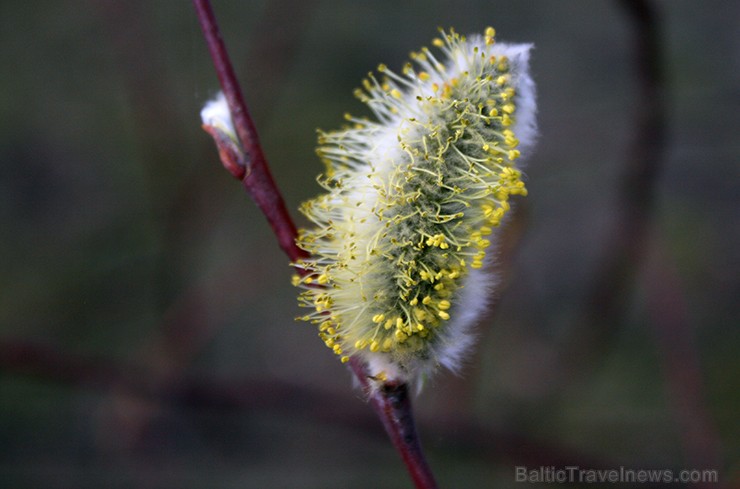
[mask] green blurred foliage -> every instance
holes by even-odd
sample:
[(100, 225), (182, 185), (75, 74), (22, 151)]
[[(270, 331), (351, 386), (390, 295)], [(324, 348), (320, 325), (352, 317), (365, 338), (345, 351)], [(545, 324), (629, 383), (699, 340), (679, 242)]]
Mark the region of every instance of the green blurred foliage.
[[(298, 312), (287, 263), (259, 212), (220, 166), (211, 141), (199, 126), (199, 109), (218, 87), (189, 1), (35, 1), (0, 4), (0, 344), (0, 486), (18, 488), (261, 488), (410, 488), (407, 475), (342, 367), (309, 327), (293, 321)], [(532, 66), (539, 93), (541, 140), (526, 169), (530, 196), (522, 202), (498, 305), (480, 326), (480, 342), (462, 377), (441, 373), (416, 399), (421, 434), (442, 487), (514, 487), (513, 468), (526, 440), (548, 446), (574, 464), (595, 459), (609, 466), (694, 468), (696, 446), (714, 446), (721, 455), (720, 476), (727, 481), (740, 471), (738, 297), (740, 289), (738, 190), (740, 46), (738, 2), (658, 1), (668, 97), (668, 146), (660, 173), (646, 252), (618, 328), (577, 373), (563, 371), (559, 359), (570, 336), (580, 328), (580, 312), (619, 209), (618, 182), (634, 135), (639, 83), (634, 67), (633, 26), (615, 1), (568, 1), (252, 1), (218, 0), (214, 6), (275, 177), (291, 209), (320, 190), (313, 178), (322, 168), (314, 153), (316, 127), (337, 128), (344, 112), (364, 113), (351, 91), (381, 61), (396, 69), (442, 26), (473, 33), (493, 24), (501, 40), (536, 43)], [(665, 265), (671, 273), (672, 306), (688, 318), (690, 346), (699, 359), (699, 412), (677, 394), (654, 313), (649, 293), (655, 270)], [(225, 407), (202, 391), (186, 399), (167, 397), (167, 388), (181, 386), (190, 379), (233, 388), (241, 402)], [(106, 381), (105, 366), (118, 366), (135, 380), (153, 386), (153, 395)], [(48, 348), (36, 359), (19, 346), (31, 344)], [(465, 430), (479, 426), (478, 438)]]

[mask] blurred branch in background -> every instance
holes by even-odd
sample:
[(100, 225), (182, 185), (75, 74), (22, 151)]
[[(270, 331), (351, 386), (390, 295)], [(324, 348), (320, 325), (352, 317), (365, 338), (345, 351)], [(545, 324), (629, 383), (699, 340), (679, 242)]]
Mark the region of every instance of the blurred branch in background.
[(662, 70), (663, 61), (661, 49), (660, 18), (652, 3), (647, 0), (618, 0), (628, 17), (633, 33), (632, 59), (635, 63), (635, 74), (637, 78), (637, 91), (632, 108), (634, 112), (633, 139), (624, 161), (611, 230), (605, 235), (605, 248), (591, 281), (581, 315), (576, 321), (572, 336), (563, 352), (563, 358), (567, 368), (566, 377), (575, 377), (602, 356), (623, 323), (628, 306), (633, 296), (637, 273), (646, 253), (655, 198), (655, 189), (665, 149), (666, 114), (665, 107), (666, 90)]
[[(619, 4), (630, 21), (634, 38), (632, 51), (637, 81), (637, 95), (634, 107), (633, 139), (625, 158), (612, 229), (607, 235), (605, 251), (591, 283), (582, 314), (563, 354), (567, 378), (576, 378), (606, 352), (624, 321), (629, 304), (634, 298), (639, 269), (646, 261), (651, 239), (655, 233), (653, 222), (656, 186), (666, 151), (667, 90), (664, 73), (662, 18), (654, 3), (648, 0), (618, 0)], [(719, 439), (710, 422), (703, 398), (699, 356), (683, 302), (679, 280), (659, 251), (656, 264), (648, 270), (648, 307), (657, 345), (663, 362), (663, 372), (677, 419), (687, 462), (695, 467), (716, 468), (721, 466)]]
[[(153, 402), (162, 407), (173, 406), (224, 413), (267, 412), (280, 413), (292, 419), (306, 418), (313, 422), (342, 427), (380, 440), (385, 437), (377, 428), (377, 421), (363, 405), (352, 401), (353, 395), (341, 396), (272, 378), (258, 379), (230, 379), (198, 378), (182, 375), (174, 382), (159, 382), (148, 369), (128, 364), (111, 364), (108, 359), (62, 353), (48, 347), (21, 340), (6, 340), (0, 341), (0, 369), (47, 383), (60, 384), (104, 393), (123, 387), (142, 402)], [(595, 458), (558, 444), (544, 442), (510, 431), (495, 430), (460, 416), (432, 418), (425, 425), (429, 437), (437, 440), (437, 449), (489, 463), (505, 463), (515, 466), (538, 467), (562, 467), (575, 466), (592, 469), (612, 469), (620, 464)], [(686, 484), (666, 483), (653, 485), (645, 483), (639, 487), (658, 488), (686, 487)], [(642, 467), (654, 467), (656, 462), (643, 460)], [(150, 422), (166, 423), (166, 419), (157, 417)]]
[[(67, 385), (104, 393), (119, 388), (124, 388), (143, 402), (194, 408), (204, 408), (224, 410), (281, 412), (290, 417), (305, 417), (320, 423), (340, 425), (379, 439), (385, 436), (377, 428), (377, 421), (363, 405), (352, 401), (355, 395), (340, 396), (272, 378), (260, 379), (228, 379), (198, 378), (182, 375), (175, 380), (162, 382), (150, 369), (128, 364), (111, 364), (109, 359), (63, 353), (49, 347), (22, 340), (0, 340), (0, 369), (43, 382)], [(518, 465), (537, 466), (560, 466), (575, 465), (592, 468), (610, 468), (616, 465), (577, 452), (567, 447), (540, 442), (517, 433), (493, 430), (468, 419), (457, 416), (430, 420), (424, 426), (430, 430), (429, 437), (437, 439), (468, 456), (499, 463), (506, 460)]]

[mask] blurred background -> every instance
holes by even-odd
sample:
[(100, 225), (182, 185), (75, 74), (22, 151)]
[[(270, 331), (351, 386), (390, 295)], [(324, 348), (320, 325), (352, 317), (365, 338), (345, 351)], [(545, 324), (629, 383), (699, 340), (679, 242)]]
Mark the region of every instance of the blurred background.
[[(339, 128), (343, 112), (366, 113), (351, 91), (381, 61), (396, 70), (443, 25), (468, 34), (494, 25), (500, 41), (535, 42), (532, 67), (539, 94), (541, 139), (526, 168), (529, 197), (521, 199), (504, 235), (498, 268), (503, 281), (494, 306), (478, 327), (480, 341), (461, 376), (441, 372), (414, 400), (422, 439), (442, 488), (515, 487), (514, 466), (540, 467), (715, 469), (728, 487), (740, 474), (739, 167), (740, 2), (656, 1), (654, 52), (631, 2), (580, 0), (351, 2), (308, 0), (239, 1), (214, 0), (213, 4), (276, 179), (291, 210), (320, 190), (314, 179), (322, 166), (314, 154), (316, 128)], [(238, 184), (222, 169), (211, 139), (200, 128), (199, 109), (218, 87), (190, 1), (55, 1), (0, 3), (0, 488), (410, 488), (409, 477), (350, 375), (298, 315), (290, 268), (263, 218)]]

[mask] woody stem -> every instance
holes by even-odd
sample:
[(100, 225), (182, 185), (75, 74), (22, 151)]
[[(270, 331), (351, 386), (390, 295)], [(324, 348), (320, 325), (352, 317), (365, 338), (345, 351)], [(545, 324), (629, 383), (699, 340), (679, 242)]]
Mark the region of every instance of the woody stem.
[[(203, 126), (213, 137), (224, 166), (234, 177), (242, 181), (244, 188), (266, 217), (283, 250), (294, 263), (309, 256), (295, 244), (296, 228), (288, 212), (283, 199), (272, 177), (260, 143), (255, 126), (243, 97), (220, 32), (209, 0), (192, 0), (222, 89), (225, 95), (240, 145), (235, 145), (211, 126)], [(437, 485), (423, 454), (415, 426), (407, 384), (388, 383), (377, 390), (371, 390), (366, 369), (359, 359), (352, 358), (349, 365), (367, 394), (370, 401), (402, 459), (417, 489), (437, 489)]]

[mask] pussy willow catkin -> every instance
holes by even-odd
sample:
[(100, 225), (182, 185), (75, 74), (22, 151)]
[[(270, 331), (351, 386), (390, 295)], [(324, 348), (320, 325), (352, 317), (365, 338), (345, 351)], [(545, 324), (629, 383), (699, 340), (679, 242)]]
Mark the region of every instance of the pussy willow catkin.
[(314, 310), (300, 319), (317, 324), (320, 338), (344, 361), (357, 354), (367, 362), (371, 375), (380, 380), (410, 381), (440, 365), (456, 369), (473, 341), (470, 328), (491, 294), (492, 275), (482, 270), (496, 230), (510, 208), (510, 196), (527, 194), (517, 163), (522, 153), (530, 148), (536, 133), (534, 84), (527, 71), (531, 45), (495, 43), (492, 27), (482, 36), (463, 37), (451, 29), (432, 42), (442, 56), (426, 48), (414, 53), (399, 75), (381, 64), (376, 74), (370, 73), (354, 94), (374, 112), (376, 121), (345, 115), (350, 126), (335, 132), (320, 132), (318, 153), (327, 168), (318, 180), (326, 192), (302, 205), (301, 210), (316, 226), (299, 232), (298, 245), (312, 255), (300, 265), (308, 274), (292, 279), (303, 290), (298, 301)]

